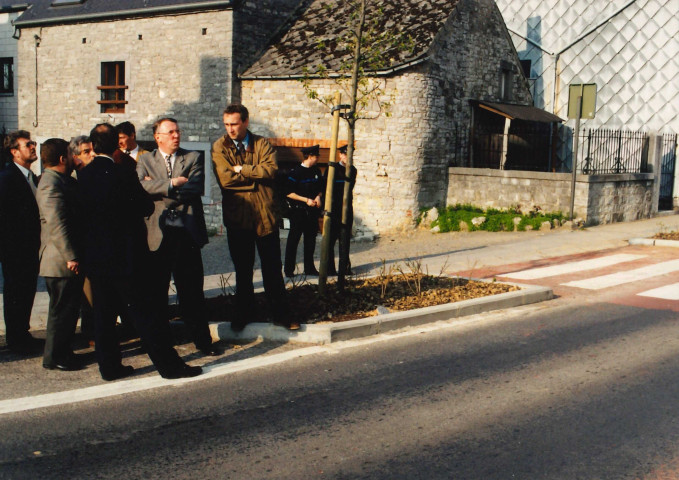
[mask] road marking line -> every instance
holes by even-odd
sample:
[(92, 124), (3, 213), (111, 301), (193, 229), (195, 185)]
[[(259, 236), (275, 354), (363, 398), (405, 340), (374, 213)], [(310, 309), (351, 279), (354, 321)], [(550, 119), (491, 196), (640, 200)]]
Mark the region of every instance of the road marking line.
[(484, 322), (493, 321), (505, 322), (509, 319), (525, 317), (525, 311), (540, 308), (533, 304), (509, 310), (500, 310), (459, 318), (454, 318), (416, 327), (409, 327), (402, 331), (388, 332), (379, 335), (319, 346), (312, 346), (268, 356), (251, 358), (225, 364), (203, 367), (204, 374), (192, 378), (169, 380), (157, 376), (132, 379), (97, 385), (76, 390), (57, 392), (29, 397), (10, 399), (0, 401), (0, 415), (70, 404), (149, 390), (156, 388), (179, 387), (188, 383), (219, 377), (225, 375), (283, 363), (294, 359), (322, 353), (329, 354), (336, 354), (348, 349), (420, 334), (426, 332), (464, 327)]
[(615, 255), (580, 261), (572, 262), (552, 266), (530, 269), (499, 275), (499, 276), (523, 280), (529, 280), (536, 279), (601, 268), (625, 262), (636, 260), (645, 257), (645, 255), (617, 254)]
[(637, 295), (646, 297), (650, 297), (668, 300), (679, 300), (679, 283), (675, 283), (673, 284), (664, 286), (639, 293)]
[(679, 260), (672, 260), (632, 270), (576, 281), (560, 284), (564, 286), (574, 287), (593, 290), (597, 290), (645, 279), (670, 273), (675, 271), (679, 271)]

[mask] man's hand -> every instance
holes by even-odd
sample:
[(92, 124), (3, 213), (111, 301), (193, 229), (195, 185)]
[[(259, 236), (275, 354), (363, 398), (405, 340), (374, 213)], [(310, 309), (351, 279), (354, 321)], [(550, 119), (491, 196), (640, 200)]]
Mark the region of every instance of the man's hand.
[(236, 173), (241, 173), (242, 167), (242, 165), (235, 165), (233, 168)]
[(188, 182), (188, 178), (187, 177), (179, 176), (181, 177), (172, 178), (171, 181), (173, 187), (176, 188), (180, 187)]
[(145, 176), (144, 179), (144, 181), (149, 181), (153, 179), (149, 176)]
[(79, 273), (79, 262), (77, 261), (67, 261), (67, 268), (71, 271), (77, 274)]

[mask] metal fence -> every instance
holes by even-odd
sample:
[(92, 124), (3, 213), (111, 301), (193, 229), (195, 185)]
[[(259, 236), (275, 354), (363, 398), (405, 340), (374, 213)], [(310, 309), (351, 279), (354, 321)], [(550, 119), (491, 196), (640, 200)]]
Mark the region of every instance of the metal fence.
[(578, 169), (584, 174), (599, 174), (642, 173), (648, 170), (646, 162), (647, 158), (648, 135), (644, 132), (636, 131), (601, 129), (591, 130), (582, 131), (580, 138), (578, 157)]

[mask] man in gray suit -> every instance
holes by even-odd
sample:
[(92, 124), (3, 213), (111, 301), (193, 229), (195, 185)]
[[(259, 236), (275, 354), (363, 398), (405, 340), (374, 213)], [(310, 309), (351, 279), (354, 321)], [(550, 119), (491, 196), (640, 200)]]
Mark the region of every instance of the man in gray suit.
[(221, 349), (213, 343), (206, 316), (203, 290), (204, 278), (201, 249), (208, 242), (201, 198), (205, 180), (203, 157), (197, 152), (191, 152), (180, 148), (181, 133), (177, 121), (171, 118), (161, 118), (153, 126), (153, 132), (158, 148), (152, 152), (144, 153), (138, 157), (137, 174), (143, 187), (153, 198), (155, 206), (153, 214), (146, 219), (148, 245), (151, 252), (151, 266), (153, 274), (152, 297), (161, 311), (167, 309), (167, 295), (171, 275), (174, 276), (180, 308), (180, 315), (189, 329), (193, 342), (204, 355), (218, 355), (222, 353)]
[(73, 158), (68, 154), (68, 142), (58, 138), (50, 138), (41, 145), (41, 159), (45, 169), (37, 190), (36, 198), (39, 209), (41, 225), (40, 275), (44, 277), (50, 299), (48, 313), (45, 348), (43, 358), (43, 368), (69, 371), (80, 370), (82, 366), (73, 352), (71, 344), (78, 319), (82, 294), (83, 280), (79, 273), (79, 261), (82, 242), (82, 214), (79, 203), (76, 180), (71, 176), (74, 166)]

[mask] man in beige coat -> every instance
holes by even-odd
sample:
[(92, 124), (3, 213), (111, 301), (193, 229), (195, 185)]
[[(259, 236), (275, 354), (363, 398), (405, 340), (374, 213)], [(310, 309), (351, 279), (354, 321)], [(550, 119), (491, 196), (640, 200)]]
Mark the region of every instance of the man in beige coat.
[(47, 323), (46, 340), (42, 366), (47, 369), (70, 370), (80, 370), (82, 366), (73, 352), (71, 344), (78, 319), (82, 295), (83, 279), (79, 274), (79, 261), (82, 242), (82, 215), (78, 198), (77, 182), (71, 175), (74, 168), (74, 162), (68, 152), (68, 141), (52, 137), (41, 145), (41, 159), (45, 169), (38, 187), (36, 195), (41, 222), (40, 275), (44, 277), (50, 299)]
[(249, 112), (244, 106), (235, 104), (227, 107), (222, 115), (227, 134), (213, 143), (212, 156), (214, 171), (222, 190), (223, 220), (227, 230), (227, 237), (230, 254), (236, 270), (236, 316), (230, 324), (234, 331), (242, 330), (251, 318), (254, 305), (253, 270), (256, 246), (260, 259), (264, 286), (274, 323), (292, 330), (300, 329), (299, 323), (291, 321), (282, 272), (279, 233), (274, 212), (273, 195), (273, 184), (277, 168), (275, 152), (267, 140), (249, 131)]

